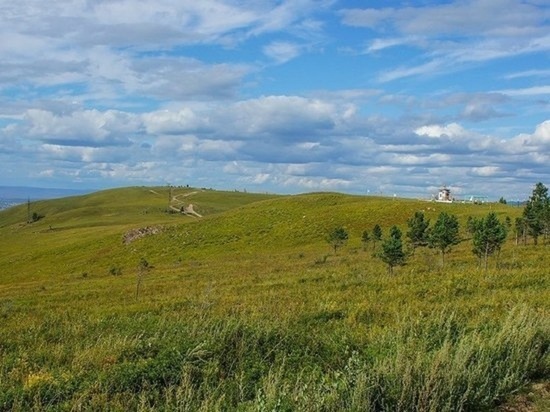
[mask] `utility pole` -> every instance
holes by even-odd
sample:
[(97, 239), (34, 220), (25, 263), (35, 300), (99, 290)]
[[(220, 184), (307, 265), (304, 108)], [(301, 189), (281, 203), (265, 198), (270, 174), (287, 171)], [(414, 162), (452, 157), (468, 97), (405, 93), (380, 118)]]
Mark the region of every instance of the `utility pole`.
[(30, 198), (28, 198), (27, 207), (27, 223), (31, 223), (31, 205)]

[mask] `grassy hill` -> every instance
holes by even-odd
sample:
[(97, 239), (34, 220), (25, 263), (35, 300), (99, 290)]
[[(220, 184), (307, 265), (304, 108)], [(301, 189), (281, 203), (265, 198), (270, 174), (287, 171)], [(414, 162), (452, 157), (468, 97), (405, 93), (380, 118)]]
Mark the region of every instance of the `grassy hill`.
[[(487, 272), (481, 269), (473, 255), (465, 226), (468, 216), (484, 217), (490, 210), (513, 219), (521, 214), (521, 209), (499, 204), (442, 204), (412, 200), (320, 193), (286, 196), (165, 187), (138, 187), (110, 190), (83, 196), (31, 203), (31, 212), (44, 217), (27, 224), (27, 204), (0, 212), (0, 410), (94, 409), (127, 410), (477, 410), (491, 407), (532, 379), (549, 380), (550, 301), (547, 245), (516, 246), (511, 236), (500, 256), (498, 269), (494, 260)], [(434, 222), (441, 210), (457, 215), (461, 223), (463, 242), (455, 247), (443, 267), (435, 250), (420, 248), (393, 277), (373, 254), (373, 243), (365, 251), (360, 241), (361, 233), (379, 223), (385, 234), (393, 224), (405, 230), (407, 219), (420, 209)], [(334, 254), (326, 240), (327, 232), (341, 225), (351, 234), (347, 245)], [(173, 212), (191, 203), (202, 219)], [(131, 241), (123, 241), (129, 233), (142, 233)]]

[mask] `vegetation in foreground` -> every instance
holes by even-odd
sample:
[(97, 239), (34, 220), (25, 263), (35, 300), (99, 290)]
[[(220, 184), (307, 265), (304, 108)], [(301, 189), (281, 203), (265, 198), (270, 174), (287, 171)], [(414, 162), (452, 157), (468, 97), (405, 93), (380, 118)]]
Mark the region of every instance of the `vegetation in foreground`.
[[(473, 254), (479, 249), (467, 228), (467, 219), (481, 221), (492, 211), (500, 220), (523, 218), (523, 210), (502, 204), (480, 205), (442, 205), (409, 200), (357, 197), (326, 193), (287, 197), (186, 189), (128, 188), (64, 200), (33, 203), (33, 211), (44, 218), (26, 224), (26, 206), (0, 212), (0, 320), (0, 410), (259, 410), (464, 411), (490, 409), (530, 381), (550, 378), (549, 264), (545, 242), (516, 245), (512, 234), (497, 254)], [(389, 274), (387, 263), (377, 257), (390, 239), (404, 240), (409, 220), (420, 210), (429, 221), (436, 222), (443, 211), (458, 218), (461, 241), (450, 251), (424, 247), (428, 239), (418, 239), (414, 251)], [(204, 219), (166, 212), (175, 196), (177, 201), (192, 202)], [(156, 227), (127, 243), (121, 240), (131, 229)], [(326, 243), (335, 227), (340, 229), (336, 238), (346, 242)]]

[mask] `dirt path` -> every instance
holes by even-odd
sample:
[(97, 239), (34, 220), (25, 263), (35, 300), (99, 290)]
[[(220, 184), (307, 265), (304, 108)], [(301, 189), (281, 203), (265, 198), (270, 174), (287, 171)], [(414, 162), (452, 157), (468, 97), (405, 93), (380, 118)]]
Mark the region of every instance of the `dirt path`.
[(186, 207), (182, 199), (189, 197), (200, 192), (196, 191), (187, 193), (181, 194), (172, 197), (172, 202), (176, 202), (176, 206), (170, 205), (170, 209), (186, 215), (191, 215), (197, 217), (203, 217), (194, 210), (193, 204), (190, 204)]
[(191, 196), (200, 192), (196, 191), (192, 191), (192, 192), (180, 194), (172, 197), (172, 201), (175, 201), (180, 202), (182, 201), (178, 198), (183, 198)]

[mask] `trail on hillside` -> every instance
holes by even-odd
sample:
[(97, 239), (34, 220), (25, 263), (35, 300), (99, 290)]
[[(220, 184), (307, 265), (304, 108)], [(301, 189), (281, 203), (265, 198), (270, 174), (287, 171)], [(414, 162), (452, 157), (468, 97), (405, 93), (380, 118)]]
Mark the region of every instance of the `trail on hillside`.
[(184, 203), (182, 198), (186, 198), (198, 193), (198, 191), (192, 191), (192, 192), (176, 195), (172, 197), (172, 202), (176, 202), (176, 206), (170, 204), (170, 209), (186, 215), (189, 215), (197, 217), (204, 217), (195, 211), (193, 204), (190, 203), (187, 207)]

